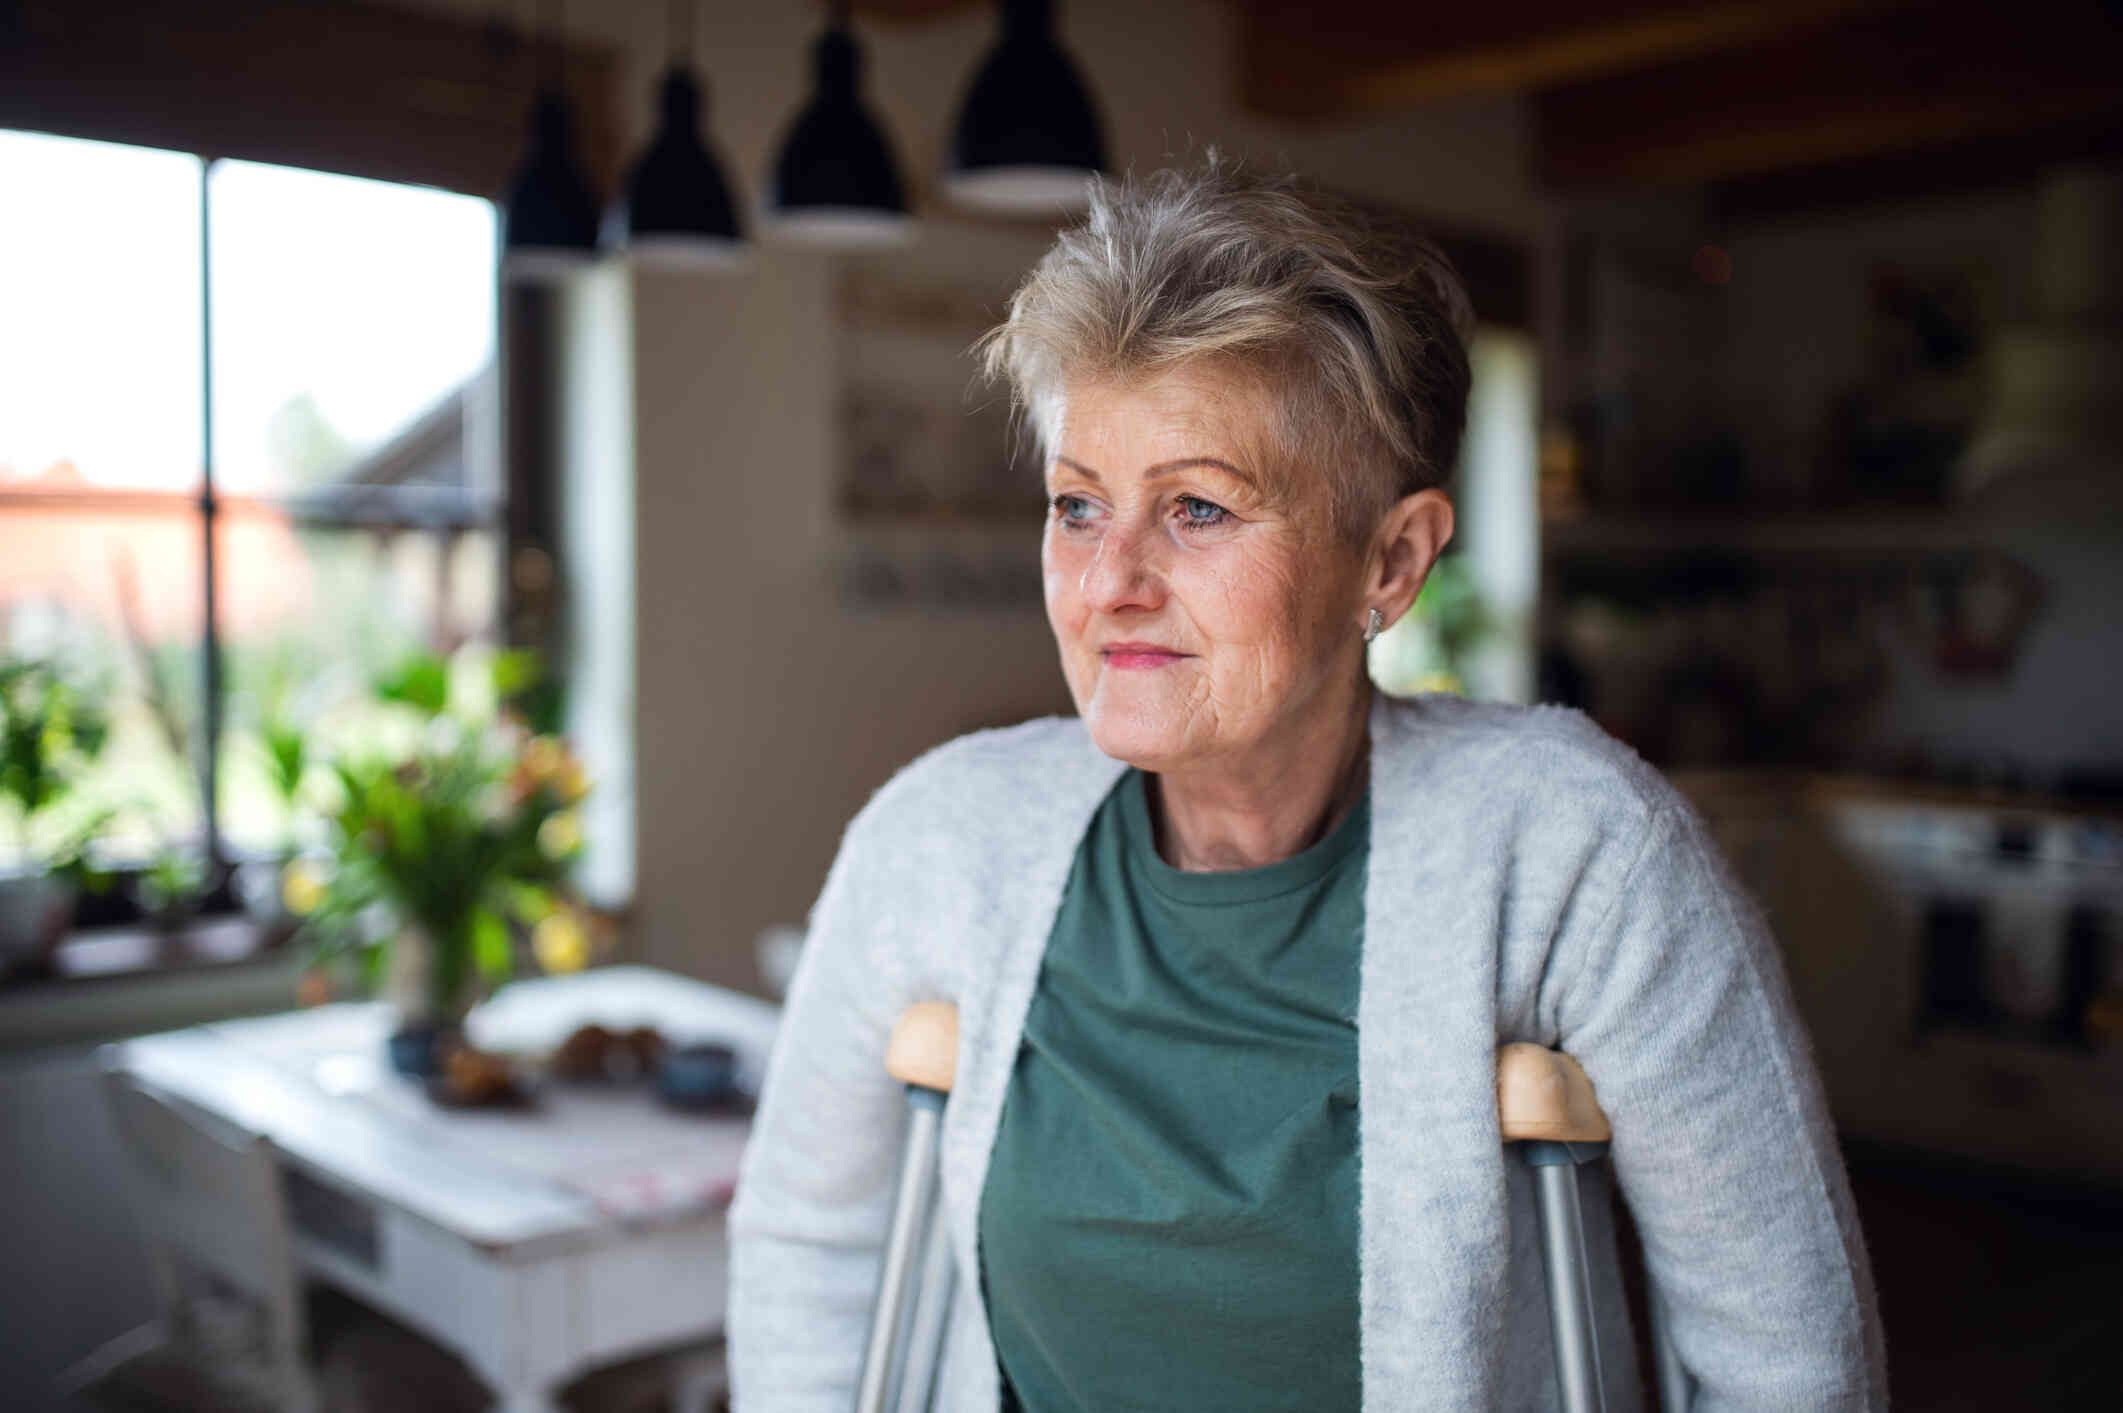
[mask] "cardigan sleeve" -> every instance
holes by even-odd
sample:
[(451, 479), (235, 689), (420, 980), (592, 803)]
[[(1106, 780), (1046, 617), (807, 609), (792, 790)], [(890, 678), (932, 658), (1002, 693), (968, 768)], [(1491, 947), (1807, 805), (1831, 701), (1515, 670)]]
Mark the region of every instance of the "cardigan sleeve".
[(1562, 1046), (1583, 1064), (1613, 1125), (1613, 1167), (1643, 1239), (1647, 1271), (1666, 1305), (1676, 1350), (1696, 1382), (1695, 1413), (1780, 1409), (1867, 1410), (1886, 1408), (1884, 1351), (1870, 1269), (1827, 1105), (1777, 952), (1759, 913), (1732, 879), (1692, 810), (1673, 801), (1650, 812), (1616, 881), (1577, 972), (1563, 984), (1558, 1009)]
[(881, 1254), (904, 1122), (904, 1101), (881, 1067), (890, 1027), (900, 1008), (896, 953), (882, 938), (880, 880), (890, 875), (873, 857), (883, 848), (875, 803), (852, 823), (812, 914), (800, 966), (792, 982), (751, 1131), (729, 1220), (732, 1265), (728, 1330), (734, 1408), (743, 1413), (843, 1413), (851, 1406)]

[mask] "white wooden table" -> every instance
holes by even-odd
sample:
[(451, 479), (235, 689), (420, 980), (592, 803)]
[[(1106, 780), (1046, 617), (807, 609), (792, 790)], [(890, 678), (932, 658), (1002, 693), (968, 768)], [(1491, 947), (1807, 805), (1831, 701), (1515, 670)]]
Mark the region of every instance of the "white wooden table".
[[(680, 1114), (660, 1104), (647, 1086), (546, 1086), (530, 1109), (442, 1110), (387, 1067), (384, 1041), (391, 1022), (381, 1006), (351, 1003), (148, 1036), (113, 1047), (112, 1064), (127, 1073), (270, 1140), (284, 1161), (299, 1260), (310, 1274), (348, 1290), (457, 1352), (494, 1390), (507, 1413), (553, 1409), (557, 1389), (592, 1367), (719, 1334), (725, 1321), (728, 1262), (724, 1217), (748, 1126), (743, 1118)], [(651, 968), (618, 967), (515, 983), (472, 1016), (473, 1042), (503, 1051), (549, 1050), (580, 1025), (653, 1026), (673, 1045), (717, 1040), (738, 1050), (741, 1074), (756, 1089), (779, 1014), (770, 1004)]]

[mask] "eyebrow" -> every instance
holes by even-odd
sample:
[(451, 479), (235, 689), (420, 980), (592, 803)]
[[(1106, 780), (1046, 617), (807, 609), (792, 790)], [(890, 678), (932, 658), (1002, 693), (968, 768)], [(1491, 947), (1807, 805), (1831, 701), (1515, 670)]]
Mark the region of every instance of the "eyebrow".
[[(1209, 466), (1223, 471), (1256, 490), (1260, 490), (1260, 484), (1254, 476), (1235, 465), (1216, 457), (1198, 456), (1180, 458), (1154, 464), (1147, 468), (1145, 476), (1154, 477), (1200, 466)], [(1057, 456), (1054, 460), (1095, 482), (1102, 480), (1097, 472), (1087, 466), (1066, 457)]]

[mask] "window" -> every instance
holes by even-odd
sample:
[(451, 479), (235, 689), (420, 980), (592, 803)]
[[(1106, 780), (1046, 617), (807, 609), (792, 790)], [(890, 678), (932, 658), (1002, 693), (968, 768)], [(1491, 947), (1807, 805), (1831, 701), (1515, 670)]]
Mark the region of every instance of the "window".
[(1373, 643), (1368, 662), (1373, 680), (1388, 692), (1404, 695), (1440, 690), (1463, 692), (1479, 699), (1530, 702), (1534, 692), (1533, 622), (1538, 585), (1539, 531), (1536, 497), (1537, 372), (1533, 338), (1520, 330), (1486, 325), (1477, 329), (1469, 343), (1471, 382), (1466, 429), (1453, 488), (1458, 513), (1454, 541), (1433, 571), (1414, 609)]
[[(0, 182), (10, 208), (0, 231), (0, 588), (0, 658), (56, 659), (108, 693), (109, 736), (82, 788), (40, 828), (55, 834), (95, 814), (101, 861), (125, 868), (180, 850), (217, 866), (283, 848), (291, 825), (271, 782), (259, 728), (276, 718), (300, 722), (321, 745), (360, 736), (368, 677), (404, 652), (491, 641), (499, 625), (502, 494), (496, 443), (496, 214), (489, 202), (440, 190), (145, 148), (0, 130)], [(40, 842), (0, 803), (0, 872), (19, 865)]]

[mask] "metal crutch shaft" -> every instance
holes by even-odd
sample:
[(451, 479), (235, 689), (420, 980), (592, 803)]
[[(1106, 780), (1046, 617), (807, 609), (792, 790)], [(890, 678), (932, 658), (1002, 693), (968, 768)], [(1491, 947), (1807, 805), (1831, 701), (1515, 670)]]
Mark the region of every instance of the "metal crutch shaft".
[[(935, 1199), (942, 1112), (954, 1078), (957, 1041), (956, 1009), (947, 1003), (931, 1002), (911, 1007), (895, 1026), (886, 1058), (887, 1072), (907, 1086), (909, 1126), (876, 1299), (857, 1386), (855, 1413), (884, 1413), (893, 1406), (894, 1380), (910, 1362), (933, 1373), (934, 1355), (924, 1351), (911, 1360), (905, 1347), (915, 1281), (927, 1247), (927, 1229)], [(941, 1320), (921, 1322), (941, 1331)]]
[(1539, 1190), (1544, 1260), (1559, 1387), (1564, 1413), (1605, 1413), (1604, 1392), (1584, 1243), (1577, 1165), (1599, 1155), (1573, 1153), (1572, 1149), (1595, 1148), (1604, 1153), (1605, 1144), (1535, 1143), (1527, 1144), (1527, 1160), (1535, 1167)]
[(891, 1381), (899, 1393), (897, 1413), (925, 1413), (930, 1407), (955, 1290), (955, 1259), (950, 1249), (949, 1233), (934, 1219), (929, 1223), (927, 1264), (919, 1277), (918, 1298), (910, 1315), (904, 1343), (905, 1355)]
[(1500, 1126), (1504, 1142), (1520, 1144), (1527, 1162), (1536, 1169), (1545, 1266), (1558, 1382), (1565, 1413), (1604, 1413), (1604, 1391), (1585, 1253), (1576, 1166), (1604, 1156), (1612, 1131), (1584, 1072), (1568, 1056), (1529, 1043), (1503, 1046), (1498, 1055), (1497, 1086)]
[(940, 1131), (941, 1105), (924, 1102), (924, 1091), (909, 1090), (910, 1118), (906, 1147), (856, 1399), (856, 1413), (885, 1413), (892, 1375), (900, 1359), (902, 1335), (934, 1192)]
[(1648, 1311), (1653, 1343), (1656, 1388), (1662, 1413), (1688, 1413), (1693, 1399), (1692, 1380), (1681, 1362), (1671, 1336), (1670, 1319), (1658, 1291), (1654, 1288), (1648, 1291)]

